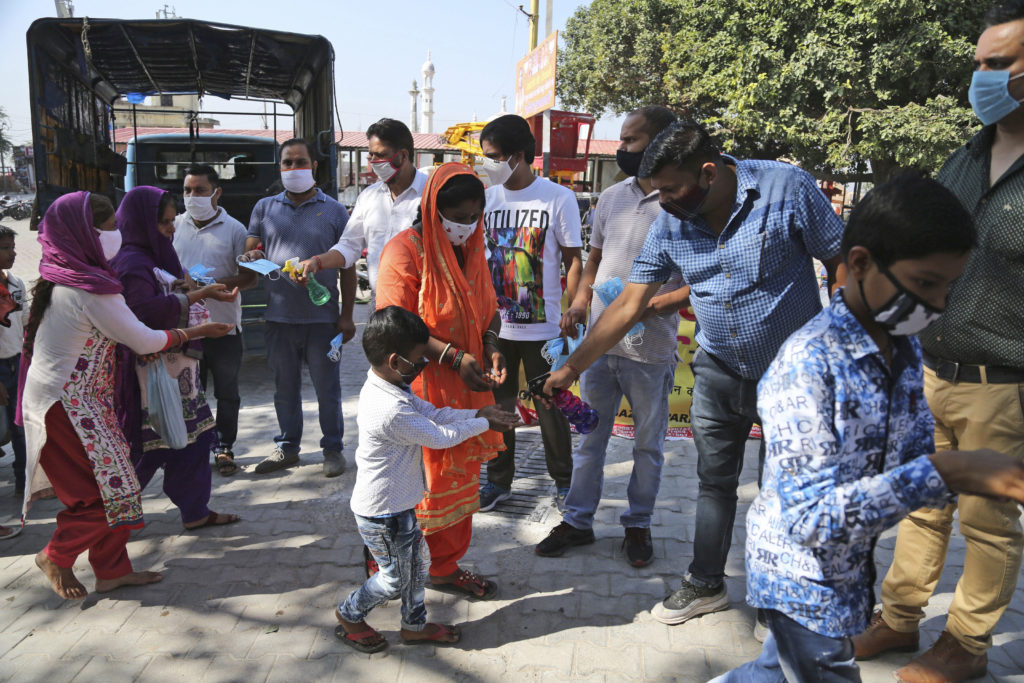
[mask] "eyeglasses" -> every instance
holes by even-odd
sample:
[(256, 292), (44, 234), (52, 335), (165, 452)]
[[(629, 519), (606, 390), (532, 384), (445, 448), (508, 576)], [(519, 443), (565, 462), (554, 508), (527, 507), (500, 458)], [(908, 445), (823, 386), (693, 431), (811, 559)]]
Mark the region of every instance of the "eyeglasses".
[(414, 370), (418, 372), (423, 370), (430, 363), (429, 358), (423, 357), (421, 361), (417, 362), (413, 362), (409, 360), (398, 354), (396, 354), (398, 358), (402, 360), (414, 368)]

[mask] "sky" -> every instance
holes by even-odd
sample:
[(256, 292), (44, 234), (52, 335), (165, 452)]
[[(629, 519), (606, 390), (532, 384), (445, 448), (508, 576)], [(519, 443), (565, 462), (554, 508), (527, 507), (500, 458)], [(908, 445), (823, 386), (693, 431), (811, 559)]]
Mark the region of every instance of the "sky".
[[(529, 0), (299, 0), (283, 3), (266, 0), (170, 0), (165, 6), (180, 17), (325, 36), (334, 46), (337, 98), (343, 129), (364, 131), (369, 124), (385, 115), (409, 123), (410, 89), (413, 78), (422, 89), (421, 69), (429, 50), (434, 67), (434, 133), (443, 132), (448, 126), (477, 118), (481, 121), (500, 111), (502, 95), (508, 96), (508, 111), (514, 111), (515, 64), (527, 53), (529, 21), (518, 5), (529, 11)], [(25, 33), (35, 18), (56, 16), (54, 0), (0, 0), (0, 44), (6, 47), (1, 69), (0, 105), (10, 117), (9, 137), (15, 145), (31, 142), (31, 130)], [(74, 17), (152, 19), (165, 7), (163, 0), (74, 0)], [(552, 29), (561, 30), (576, 8), (591, 0), (553, 0)], [(604, 118), (595, 125), (595, 139), (617, 139), (622, 118)], [(257, 128), (257, 119), (217, 116), (223, 127)], [(210, 96), (204, 102), (205, 108), (221, 110), (232, 106)], [(539, 34), (543, 40), (545, 0), (541, 0)], [(254, 103), (239, 103), (251, 111)]]

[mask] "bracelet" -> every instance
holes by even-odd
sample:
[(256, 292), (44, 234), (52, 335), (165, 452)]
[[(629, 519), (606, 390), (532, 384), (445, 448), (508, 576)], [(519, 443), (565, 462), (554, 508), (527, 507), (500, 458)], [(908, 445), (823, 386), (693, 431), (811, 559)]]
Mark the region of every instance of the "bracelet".
[(318, 254), (313, 257), (317, 265), (317, 269), (318, 271), (323, 270), (322, 263), (320, 258)]
[(437, 363), (444, 363), (444, 359), (448, 352), (452, 347), (452, 343), (448, 343), (440, 355)]
[(577, 379), (581, 377), (582, 374), (580, 370), (570, 363), (567, 362), (562, 365), (568, 368), (575, 373)]
[(489, 329), (483, 333), (483, 343), (486, 345), (490, 344), (491, 345), (497, 347), (497, 343), (499, 338), (498, 334), (492, 330)]
[(465, 351), (460, 350), (455, 356), (453, 361), (451, 365), (452, 369), (458, 371), (461, 365), (463, 358), (465, 354)]

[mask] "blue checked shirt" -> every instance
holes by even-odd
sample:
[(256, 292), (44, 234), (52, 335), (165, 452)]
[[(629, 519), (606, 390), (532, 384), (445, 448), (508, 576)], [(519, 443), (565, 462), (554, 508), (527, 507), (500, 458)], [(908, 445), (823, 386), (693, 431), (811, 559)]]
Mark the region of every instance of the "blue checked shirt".
[(762, 487), (747, 514), (746, 556), (748, 604), (780, 611), (815, 633), (836, 638), (855, 635), (868, 626), (874, 602), (875, 569), (873, 551), (878, 535), (920, 506), (943, 507), (952, 496), (928, 457), (934, 451), (933, 420), (924, 396), (920, 345), (916, 337), (893, 337), (893, 362), (891, 370), (874, 342), (850, 312), (839, 291), (826, 309), (813, 318), (786, 341), (758, 385), (758, 408), (763, 421), (766, 457)]
[(795, 166), (773, 161), (738, 161), (723, 154), (726, 163), (736, 165), (737, 195), (728, 223), (717, 237), (701, 216), (684, 222), (662, 211), (654, 221), (642, 251), (633, 266), (629, 281), (644, 284), (666, 281), (674, 272), (679, 272), (691, 288), (690, 300), (698, 322), (696, 339), (700, 346), (729, 366), (743, 378), (759, 380), (784, 340), (822, 308), (811, 256), (824, 261), (838, 254), (844, 225), (811, 175)]

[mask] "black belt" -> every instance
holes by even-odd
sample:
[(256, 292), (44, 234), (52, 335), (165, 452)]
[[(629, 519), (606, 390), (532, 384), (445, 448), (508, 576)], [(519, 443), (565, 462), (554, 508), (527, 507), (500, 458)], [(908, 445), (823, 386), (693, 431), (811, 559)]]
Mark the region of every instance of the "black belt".
[(934, 371), (938, 378), (952, 382), (1007, 384), (1024, 383), (1024, 370), (1006, 367), (994, 366), (969, 365), (937, 358), (927, 353), (922, 353), (924, 364)]

